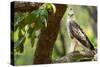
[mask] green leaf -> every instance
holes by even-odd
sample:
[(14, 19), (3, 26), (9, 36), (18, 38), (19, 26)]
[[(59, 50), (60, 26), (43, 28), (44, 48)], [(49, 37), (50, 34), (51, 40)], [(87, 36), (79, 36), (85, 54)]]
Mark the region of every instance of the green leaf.
[[(21, 25), (25, 25), (25, 22), (23, 21), (28, 15), (28, 13), (15, 13), (14, 20), (14, 27), (15, 31), (19, 26), (21, 28), (20, 24)], [(23, 23), (24, 24), (21, 23), (22, 21)]]
[(50, 3), (48, 3), (46, 8), (48, 11), (52, 11), (53, 14), (57, 13), (56, 12), (56, 8), (54, 4)]
[[(42, 23), (46, 23), (43, 20), (44, 17), (47, 20), (48, 19), (48, 11), (46, 9), (38, 9), (31, 12), (31, 13), (25, 13), (18, 17), (18, 16), (15, 17), (16, 19), (15, 19), (14, 28), (16, 29), (17, 28), (19, 27), (21, 29), (25, 27), (25, 25), (29, 24), (29, 25), (32, 24), (34, 22), (36, 23), (38, 28), (35, 29), (39, 29), (43, 27), (43, 24)], [(38, 25), (40, 25), (38, 26)], [(45, 25), (44, 26), (45, 26)], [(40, 27), (39, 27), (40, 26)]]
[(21, 46), (16, 47), (16, 51), (22, 53), (24, 50), (24, 45), (22, 44), (19, 45)]
[(18, 53), (19, 52), (22, 53), (24, 48), (25, 36), (21, 36), (21, 38), (19, 38), (19, 39), (16, 43), (15, 41), (14, 47)]
[(18, 35), (18, 39), (16, 43), (15, 41), (14, 49), (15, 47), (16, 51), (22, 53), (24, 51), (24, 47), (25, 37), (22, 33), (21, 29), (19, 29)]
[(31, 46), (33, 47), (34, 46), (36, 37), (34, 36), (32, 36), (31, 39)]
[(28, 22), (29, 21), (25, 21), (29, 19), (27, 19), (29, 16), (29, 14), (26, 14), (22, 17), (21, 18), (18, 22), (17, 20), (17, 22), (20, 29), (24, 28), (26, 24), (27, 26)]
[(21, 30), (19, 30), (18, 37), (19, 38), (23, 37), (21, 36), (23, 35)]
[(28, 32), (29, 36), (27, 37), (31, 38), (32, 34), (34, 31), (34, 30), (30, 25), (29, 28), (27, 32)]

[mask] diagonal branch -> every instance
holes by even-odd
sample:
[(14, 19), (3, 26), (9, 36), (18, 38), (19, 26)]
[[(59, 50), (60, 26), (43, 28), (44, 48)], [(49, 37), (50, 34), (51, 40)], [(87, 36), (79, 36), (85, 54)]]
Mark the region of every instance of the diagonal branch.
[(63, 63), (74, 62), (87, 61), (97, 60), (96, 57), (96, 55), (92, 54), (92, 51), (84, 52), (86, 51), (75, 51), (73, 52), (72, 52), (63, 57), (61, 57), (61, 58), (54, 61), (53, 63)]

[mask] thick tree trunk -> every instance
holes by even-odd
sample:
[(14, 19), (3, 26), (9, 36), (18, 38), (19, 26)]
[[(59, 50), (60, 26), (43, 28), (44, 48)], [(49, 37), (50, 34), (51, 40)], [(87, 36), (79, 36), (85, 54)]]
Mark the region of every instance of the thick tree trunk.
[(67, 6), (65, 5), (63, 5), (55, 4), (56, 8), (56, 13), (54, 14), (50, 14), (48, 18), (48, 24), (46, 25), (48, 25), (46, 29), (42, 29), (41, 31), (40, 38), (37, 45), (34, 59), (32, 60), (34, 61), (33, 64), (47, 64), (52, 62), (51, 57), (52, 57), (52, 53), (54, 44), (57, 37), (60, 26), (60, 22), (66, 10)]
[[(34, 60), (33, 64), (44, 64), (51, 63), (52, 62), (51, 58), (54, 44), (57, 37), (60, 26), (60, 22), (66, 10), (67, 6), (65, 4), (61, 5), (59, 4), (55, 4), (56, 8), (56, 13), (54, 14), (50, 14), (48, 18), (48, 24), (46, 25), (48, 25), (46, 29), (42, 29), (41, 32), (39, 41), (36, 47), (35, 58), (34, 56), (33, 62)], [(15, 12), (30, 12), (39, 8), (43, 3), (38, 3), (26, 2), (14, 1), (15, 5), (15, 9), (14, 7)]]

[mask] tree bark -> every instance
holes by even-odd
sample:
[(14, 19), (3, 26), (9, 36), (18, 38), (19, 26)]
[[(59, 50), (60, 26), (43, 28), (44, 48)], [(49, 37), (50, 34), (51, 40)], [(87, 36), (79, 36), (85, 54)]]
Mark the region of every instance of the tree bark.
[(47, 28), (41, 30), (40, 38), (39, 39), (38, 43), (36, 47), (35, 56), (33, 60), (34, 61), (33, 64), (47, 64), (52, 62), (52, 58), (50, 57), (52, 57), (52, 53), (55, 41), (57, 37), (59, 30), (60, 26), (60, 22), (66, 10), (67, 6), (65, 4), (61, 5), (59, 4), (55, 4), (56, 8), (56, 13), (54, 14), (50, 14), (48, 17), (48, 19)]
[(17, 12), (30, 12), (39, 8), (43, 3), (31, 2), (18, 1), (14, 1), (15, 5), (14, 9), (16, 13)]
[(55, 61), (52, 62), (55, 63), (66, 63), (73, 62), (77, 62), (90, 61), (96, 61), (97, 59), (97, 55), (93, 54), (93, 52), (91, 51), (76, 51), (69, 53), (66, 55), (60, 58), (55, 60)]

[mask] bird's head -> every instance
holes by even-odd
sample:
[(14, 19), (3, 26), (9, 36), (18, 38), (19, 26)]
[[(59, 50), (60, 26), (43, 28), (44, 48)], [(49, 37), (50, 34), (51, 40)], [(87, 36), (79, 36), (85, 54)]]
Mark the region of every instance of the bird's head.
[(75, 20), (75, 14), (73, 9), (72, 8), (71, 6), (69, 9), (68, 7), (67, 16), (68, 20)]
[(69, 8), (68, 11), (68, 17), (73, 17), (74, 16), (74, 12), (72, 8)]

